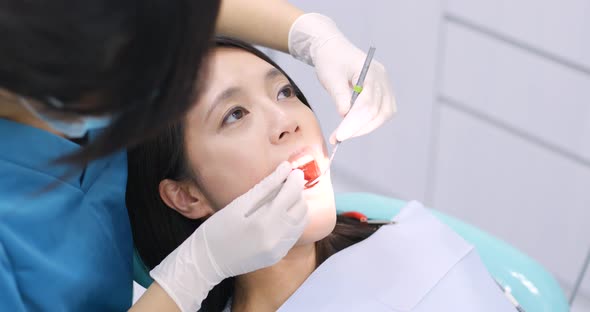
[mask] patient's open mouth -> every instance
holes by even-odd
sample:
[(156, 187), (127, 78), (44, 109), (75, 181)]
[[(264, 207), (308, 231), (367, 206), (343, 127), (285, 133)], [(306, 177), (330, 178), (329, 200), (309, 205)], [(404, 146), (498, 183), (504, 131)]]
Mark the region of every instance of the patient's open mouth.
[(295, 159), (290, 161), (292, 165), (293, 169), (298, 169), (303, 170), (305, 182), (306, 180), (305, 189), (311, 188), (316, 185), (318, 181), (315, 181), (321, 173), (321, 171), (317, 162), (311, 155), (307, 154), (303, 154)]
[(305, 189), (310, 188), (316, 185), (319, 181), (315, 181), (321, 173), (321, 172), (318, 165), (316, 161), (312, 159), (312, 160), (299, 167), (298, 168), (302, 170), (304, 174), (304, 179), (306, 180)]

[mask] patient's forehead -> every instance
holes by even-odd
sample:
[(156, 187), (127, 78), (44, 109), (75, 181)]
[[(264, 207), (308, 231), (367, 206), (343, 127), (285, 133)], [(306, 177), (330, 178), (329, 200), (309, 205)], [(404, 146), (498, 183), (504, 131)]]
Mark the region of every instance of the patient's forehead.
[(250, 81), (253, 79), (263, 79), (266, 72), (273, 67), (273, 66), (257, 56), (247, 51), (237, 48), (220, 47), (214, 49), (209, 59), (209, 78), (217, 84), (229, 83), (233, 81)]

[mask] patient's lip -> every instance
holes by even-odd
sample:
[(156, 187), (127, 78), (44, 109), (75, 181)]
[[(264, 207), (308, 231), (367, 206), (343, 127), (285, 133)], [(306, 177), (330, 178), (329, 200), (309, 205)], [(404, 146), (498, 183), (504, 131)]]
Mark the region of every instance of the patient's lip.
[(292, 165), (296, 165), (292, 168), (295, 168), (303, 164), (297, 164), (300, 159), (306, 156), (310, 157), (315, 160), (314, 149), (310, 146), (306, 146), (304, 147), (299, 149), (292, 153), (288, 160)]

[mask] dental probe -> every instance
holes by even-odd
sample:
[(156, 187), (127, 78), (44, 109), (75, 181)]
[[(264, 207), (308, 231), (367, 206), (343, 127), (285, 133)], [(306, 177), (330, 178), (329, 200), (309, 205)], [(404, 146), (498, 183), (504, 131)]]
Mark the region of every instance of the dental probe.
[[(364, 82), (366, 76), (372, 60), (375, 51), (375, 47), (370, 47), (366, 58), (360, 74), (356, 84), (353, 88), (352, 96), (350, 102), (351, 105), (349, 111), (353, 106), (357, 98), (362, 91)], [(339, 146), (341, 142), (337, 140), (335, 145), (330, 156), (328, 165), (324, 171), (315, 179), (311, 182), (307, 183), (308, 185), (312, 185), (318, 181), (328, 170), (331, 166), (332, 161)]]

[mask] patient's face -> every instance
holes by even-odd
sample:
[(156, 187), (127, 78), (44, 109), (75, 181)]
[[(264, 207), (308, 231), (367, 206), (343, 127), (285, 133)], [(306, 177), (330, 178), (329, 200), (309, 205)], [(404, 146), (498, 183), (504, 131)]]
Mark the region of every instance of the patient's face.
[[(212, 209), (217, 211), (247, 191), (275, 170), (281, 162), (303, 154), (311, 154), (316, 160), (322, 172), (328, 165), (326, 146), (318, 123), (313, 112), (298, 99), (287, 78), (265, 61), (250, 53), (236, 48), (217, 48), (208, 60), (209, 72), (205, 87), (198, 102), (187, 116), (186, 138), (189, 162), (201, 179), (205, 196)], [(309, 209), (310, 222), (298, 244), (316, 242), (331, 232), (335, 223), (335, 207), (332, 184), (328, 173), (316, 185), (304, 191)]]

